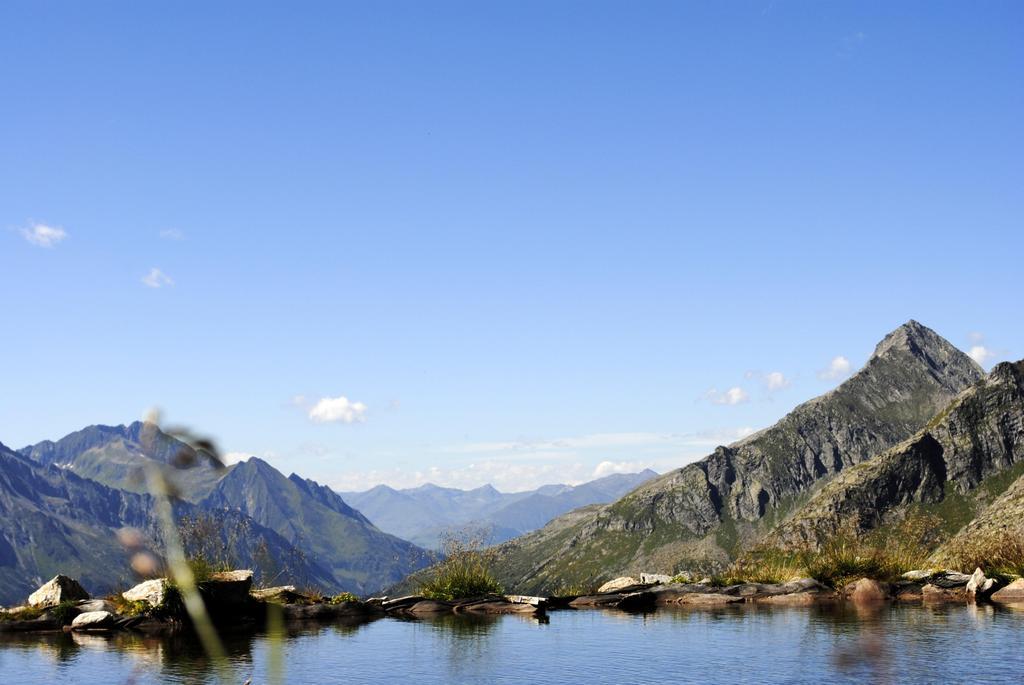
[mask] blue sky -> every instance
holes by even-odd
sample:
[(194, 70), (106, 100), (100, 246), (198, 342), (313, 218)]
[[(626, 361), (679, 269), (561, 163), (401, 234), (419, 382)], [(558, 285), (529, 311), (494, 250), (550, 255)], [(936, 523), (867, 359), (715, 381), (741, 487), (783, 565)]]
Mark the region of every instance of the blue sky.
[(665, 471), (774, 420), (860, 366), (887, 331), (914, 317), (990, 364), (1024, 356), (1020, 255), (1024, 249), (1023, 6), (1019, 3), (821, 3), (766, 0), (740, 3), (378, 3), (270, 4), (5, 2), (0, 16), (0, 297), (6, 328), (1, 338), (0, 442), (17, 447), (96, 423), (127, 423), (157, 405), (168, 420), (214, 435), (226, 452), (263, 455), (279, 467), (346, 489), (434, 482), (512, 490), (650, 466)]

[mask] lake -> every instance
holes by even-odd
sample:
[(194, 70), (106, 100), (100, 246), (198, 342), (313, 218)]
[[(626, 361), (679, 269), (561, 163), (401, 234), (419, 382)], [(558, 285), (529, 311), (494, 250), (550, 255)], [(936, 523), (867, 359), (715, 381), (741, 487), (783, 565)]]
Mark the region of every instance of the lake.
[[(551, 612), (549, 622), (518, 616), (483, 618), (446, 617), (431, 621), (406, 621), (388, 618), (358, 625), (308, 627), (271, 640), (266, 633), (229, 638), (226, 682), (361, 683), (405, 681), (419, 683), (651, 683), (674, 682), (749, 683), (847, 683), (1018, 682), (1024, 677), (1024, 612), (986, 605), (900, 606), (884, 605), (873, 610), (842, 607), (788, 608), (745, 605), (712, 610), (662, 609), (647, 615), (595, 610)], [(79, 634), (0, 636), (0, 673), (5, 683), (103, 682), (107, 683), (222, 683), (196, 643), (187, 636), (152, 638), (120, 633), (109, 636)]]

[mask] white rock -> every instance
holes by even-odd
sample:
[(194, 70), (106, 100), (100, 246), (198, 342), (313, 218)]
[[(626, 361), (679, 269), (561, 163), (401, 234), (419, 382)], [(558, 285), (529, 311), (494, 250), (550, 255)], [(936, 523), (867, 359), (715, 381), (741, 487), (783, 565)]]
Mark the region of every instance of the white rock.
[(113, 626), (115, 619), (114, 615), (107, 611), (93, 611), (82, 613), (75, 617), (71, 625), (73, 630), (99, 629), (108, 628)]
[(614, 592), (630, 586), (641, 584), (638, 580), (632, 577), (620, 577), (607, 582), (598, 588), (597, 592), (600, 594)]
[(65, 601), (73, 601), (90, 599), (89, 595), (76, 580), (62, 575), (57, 575), (30, 595), (28, 599), (28, 605), (35, 607), (54, 607)]
[(640, 580), (642, 584), (669, 584), (672, 580), (672, 576), (664, 574), (657, 574), (641, 573)]
[(160, 578), (143, 582), (130, 589), (121, 594), (125, 600), (132, 601), (145, 601), (154, 607), (158, 607), (162, 605), (166, 595), (168, 584), (167, 578)]

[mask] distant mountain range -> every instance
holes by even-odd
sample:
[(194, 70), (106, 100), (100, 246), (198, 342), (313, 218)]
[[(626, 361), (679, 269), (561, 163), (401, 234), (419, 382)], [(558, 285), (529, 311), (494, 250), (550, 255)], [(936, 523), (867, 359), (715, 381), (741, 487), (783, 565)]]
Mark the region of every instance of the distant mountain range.
[(643, 483), (658, 475), (649, 469), (639, 473), (611, 475), (579, 485), (546, 485), (534, 490), (514, 493), (503, 493), (488, 485), (468, 491), (427, 484), (416, 488), (397, 490), (384, 484), (363, 492), (341, 492), (342, 497), (364, 514), (381, 529), (429, 549), (438, 549), (445, 534), (469, 532), (484, 535), (489, 543), (496, 544), (539, 528), (558, 516), (582, 506), (613, 501)]
[(162, 469), (175, 482), (175, 516), (214, 520), (222, 525), (210, 545), (235, 563), (255, 568), (271, 581), (314, 585), (327, 592), (351, 591), (366, 594), (389, 586), (430, 563), (436, 556), (393, 533), (409, 521), (435, 532), (421, 537), (432, 548), (442, 530), (476, 522), (496, 530), (500, 540), (540, 527), (552, 518), (581, 504), (610, 501), (653, 474), (613, 476), (580, 486), (546, 486), (530, 493), (501, 494), (489, 486), (468, 492), (428, 486), (406, 493), (382, 487), (352, 497), (370, 508), (383, 525), (384, 531), (330, 488), (294, 474), (287, 477), (257, 457), (224, 469), (153, 423), (136, 422), (129, 425), (88, 427), (55, 441), (46, 441), (14, 451), (0, 444), (0, 604), (18, 603), (42, 582), (60, 572), (78, 577), (91, 591), (106, 592), (133, 582), (128, 552), (118, 541), (118, 531), (127, 526), (141, 531), (146, 548), (159, 552), (163, 547), (145, 474), (149, 467)]

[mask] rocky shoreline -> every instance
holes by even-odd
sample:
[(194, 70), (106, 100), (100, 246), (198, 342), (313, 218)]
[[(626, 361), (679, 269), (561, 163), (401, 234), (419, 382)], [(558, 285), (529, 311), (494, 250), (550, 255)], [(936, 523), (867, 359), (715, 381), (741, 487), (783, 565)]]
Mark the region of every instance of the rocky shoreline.
[[(713, 608), (746, 603), (800, 607), (848, 602), (860, 605), (890, 603), (965, 603), (1024, 604), (1024, 577), (1004, 583), (985, 576), (980, 568), (970, 575), (951, 570), (935, 569), (909, 572), (893, 583), (863, 578), (839, 588), (831, 588), (811, 578), (794, 579), (785, 583), (743, 583), (718, 587), (708, 579), (688, 583), (664, 575), (642, 574), (640, 578), (624, 576), (604, 584), (594, 594), (557, 597), (498, 595), (446, 601), (415, 595), (361, 599), (348, 595), (327, 597), (301, 592), (291, 585), (253, 590), (251, 570), (220, 572), (197, 584), (213, 623), (230, 630), (261, 629), (273, 613), (286, 622), (365, 622), (388, 616), (405, 619), (424, 619), (446, 615), (525, 615), (545, 620), (549, 610), (609, 609), (625, 611), (650, 611), (660, 607), (680, 606)], [(0, 610), (0, 633), (134, 631), (149, 634), (174, 633), (189, 629), (188, 615), (176, 601), (174, 586), (165, 579), (148, 580), (116, 597), (93, 599), (76, 580), (60, 574), (34, 592), (24, 606)]]

